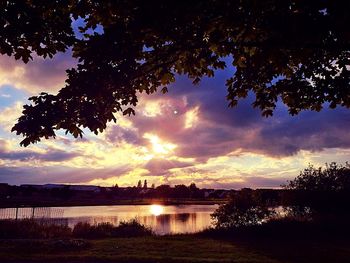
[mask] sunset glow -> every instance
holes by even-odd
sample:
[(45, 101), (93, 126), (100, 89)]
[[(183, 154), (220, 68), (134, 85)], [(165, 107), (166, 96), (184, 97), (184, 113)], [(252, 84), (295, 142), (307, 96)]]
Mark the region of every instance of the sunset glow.
[[(191, 82), (183, 78), (177, 82), (168, 94), (142, 95), (135, 116), (128, 117), (117, 114), (117, 124), (109, 123), (105, 132), (97, 136), (85, 129), (83, 139), (75, 139), (60, 132), (55, 140), (43, 140), (39, 143), (25, 148), (19, 147), (20, 137), (9, 131), (20, 115), (27, 98), (37, 92), (34, 85), (52, 92), (57, 91), (57, 85), (64, 84), (65, 72), (61, 67), (47, 67), (43, 59), (36, 59), (27, 65), (8, 57), (0, 56), (0, 181), (12, 184), (72, 183), (83, 184), (133, 186), (139, 180), (146, 180), (151, 184), (189, 184), (194, 181), (199, 187), (217, 188), (266, 187), (278, 187), (295, 176), (310, 163), (320, 166), (327, 162), (336, 161), (344, 163), (350, 159), (349, 136), (346, 124), (350, 122), (350, 114), (346, 109), (326, 110), (319, 112), (305, 112), (295, 117), (291, 117), (282, 106), (278, 106), (276, 115), (272, 118), (265, 119), (261, 117), (259, 112), (251, 108), (249, 98), (234, 109), (228, 109), (225, 100), (225, 90), (222, 83), (224, 78), (204, 80), (199, 88), (193, 88)], [(67, 55), (58, 55), (51, 61), (49, 65), (68, 65), (75, 62)]]
[(167, 154), (173, 151), (176, 147), (176, 145), (162, 141), (157, 135), (146, 133), (143, 137), (149, 140), (151, 144), (152, 148), (152, 152), (155, 154)]
[(164, 210), (163, 206), (159, 205), (154, 205), (156, 204), (152, 205), (151, 204), (150, 210), (151, 214), (157, 216), (161, 215), (162, 214)]

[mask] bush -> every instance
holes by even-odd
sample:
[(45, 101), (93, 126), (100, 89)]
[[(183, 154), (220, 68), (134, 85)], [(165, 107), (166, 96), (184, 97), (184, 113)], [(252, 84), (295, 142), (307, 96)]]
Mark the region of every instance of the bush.
[(95, 238), (118, 237), (124, 237), (147, 236), (154, 234), (152, 229), (141, 224), (136, 219), (126, 222), (122, 222), (117, 226), (115, 226), (110, 223), (101, 223), (93, 225), (86, 223), (80, 222), (74, 226), (73, 230), (66, 225), (52, 224), (41, 222), (31, 219), (22, 219), (20, 220), (0, 220), (0, 238), (3, 239), (31, 238), (36, 239), (45, 238), (67, 238), (72, 236), (80, 238)]
[(317, 191), (350, 191), (350, 164), (346, 162), (345, 166), (337, 164), (336, 162), (333, 162), (328, 165), (327, 163), (325, 169), (322, 169), (322, 167), (316, 168), (311, 165), (307, 168), (302, 171), (294, 180), (290, 181), (288, 185), (285, 186), (286, 189), (298, 190)]
[(143, 236), (152, 235), (153, 231), (149, 228), (139, 223), (137, 220), (133, 219), (133, 220), (126, 222), (121, 222), (117, 227), (109, 223), (102, 223), (94, 225), (87, 223), (83, 223), (81, 222), (75, 225), (73, 229), (73, 236), (83, 238), (92, 238), (115, 237), (126, 237)]
[(108, 223), (100, 223), (96, 225), (91, 225), (88, 223), (84, 222), (80, 222), (74, 226), (73, 231), (73, 235), (74, 237), (87, 238), (96, 238), (109, 237), (113, 236), (113, 233), (115, 228), (112, 224)]
[(311, 165), (302, 171), (295, 179), (291, 181), (283, 188), (287, 189), (284, 193), (284, 205), (292, 207), (297, 212), (306, 208), (310, 210), (309, 216), (311, 213), (314, 218), (329, 215), (335, 215), (342, 216), (350, 214), (349, 204), (350, 200), (350, 166), (347, 162), (344, 166), (333, 162), (324, 168), (321, 167), (317, 168)]
[(71, 236), (71, 230), (68, 226), (64, 225), (53, 224), (38, 222), (32, 219), (28, 219), (14, 220), (0, 220), (0, 238), (48, 238), (67, 237)]
[(135, 219), (132, 219), (134, 220), (120, 222), (120, 223), (116, 228), (116, 234), (121, 237), (141, 236), (146, 236), (153, 235), (154, 233), (152, 229), (141, 224)]
[(261, 201), (259, 196), (254, 193), (251, 189), (242, 189), (241, 191), (237, 192), (233, 195), (231, 195), (230, 199), (227, 204), (220, 205), (218, 209), (211, 215), (214, 221), (214, 226), (217, 228), (232, 228), (236, 227), (257, 225), (261, 224), (265, 222), (275, 214), (274, 210), (269, 209), (265, 203)]

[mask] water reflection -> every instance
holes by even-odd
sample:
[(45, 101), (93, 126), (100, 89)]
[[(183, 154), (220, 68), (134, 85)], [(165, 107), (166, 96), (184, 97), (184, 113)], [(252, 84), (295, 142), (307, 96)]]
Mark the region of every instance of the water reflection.
[(157, 234), (182, 233), (191, 233), (200, 231), (211, 225), (211, 215), (217, 207), (217, 205), (192, 205), (166, 206), (156, 205), (138, 205), (132, 206), (128, 205), (114, 206), (83, 206), (79, 207), (31, 208), (8, 208), (0, 209), (0, 219), (30, 218), (41, 219), (49, 219), (53, 221), (62, 220), (71, 227), (80, 222), (87, 222), (91, 224), (95, 224), (103, 222), (108, 222), (117, 225), (122, 221), (127, 221), (135, 218), (141, 223), (152, 228)]
[(151, 205), (150, 210), (150, 211), (153, 215), (158, 216), (163, 213), (164, 209), (163, 206), (159, 205), (154, 204), (156, 205)]
[(151, 227), (158, 234), (181, 233), (191, 233), (203, 230), (211, 224), (211, 215), (217, 207), (216, 205), (192, 205), (172, 206), (150, 205), (139, 205), (137, 206), (102, 206), (80, 207), (68, 207), (64, 208), (64, 217), (68, 218), (69, 226), (73, 226), (80, 221), (87, 222), (94, 224), (104, 222), (108, 222), (117, 225), (122, 221), (127, 221), (136, 218), (141, 223)]

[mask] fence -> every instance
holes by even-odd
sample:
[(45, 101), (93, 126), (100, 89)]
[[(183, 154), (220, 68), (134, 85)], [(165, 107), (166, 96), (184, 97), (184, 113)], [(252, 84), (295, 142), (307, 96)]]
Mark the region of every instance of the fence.
[(63, 218), (64, 212), (63, 208), (43, 207), (17, 207), (15, 208), (0, 208), (0, 220), (7, 220), (11, 219), (15, 220), (24, 219), (31, 219), (45, 223), (65, 225), (69, 224), (67, 218)]

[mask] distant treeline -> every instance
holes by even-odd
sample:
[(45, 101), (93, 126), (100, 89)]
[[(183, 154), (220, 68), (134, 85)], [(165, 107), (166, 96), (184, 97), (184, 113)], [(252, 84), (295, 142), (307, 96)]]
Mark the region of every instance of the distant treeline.
[(29, 185), (13, 186), (6, 184), (0, 184), (0, 206), (4, 207), (20, 205), (43, 205), (78, 204), (82, 205), (105, 204), (110, 204), (128, 200), (129, 201), (157, 199), (162, 200), (177, 200), (181, 203), (181, 200), (226, 200), (235, 190), (211, 189), (200, 189), (193, 183), (188, 186), (184, 185), (177, 185), (173, 186), (167, 185), (162, 185), (155, 187), (140, 186), (128, 187), (118, 187), (117, 185), (113, 187), (105, 187), (81, 185), (57, 185), (53, 184), (41, 185)]
[(347, 213), (350, 206), (350, 166), (347, 162), (344, 166), (331, 163), (324, 169), (310, 166), (302, 171), (296, 178), (280, 189), (256, 189), (244, 188), (240, 190), (208, 189), (200, 189), (193, 183), (188, 186), (182, 184), (173, 186), (165, 185), (147, 187), (147, 182), (139, 182), (135, 187), (103, 187), (88, 185), (69, 185), (57, 184), (12, 186), (7, 184), (0, 184), (0, 206), (7, 207), (21, 205), (43, 206), (68, 205), (123, 204), (136, 202), (141, 203), (154, 199), (166, 201), (175, 200), (179, 203), (191, 200), (198, 201), (215, 200), (228, 201), (226, 207), (228, 213), (235, 212), (239, 208), (248, 209), (258, 207), (295, 207), (294, 211), (307, 208), (320, 212), (342, 211)]

